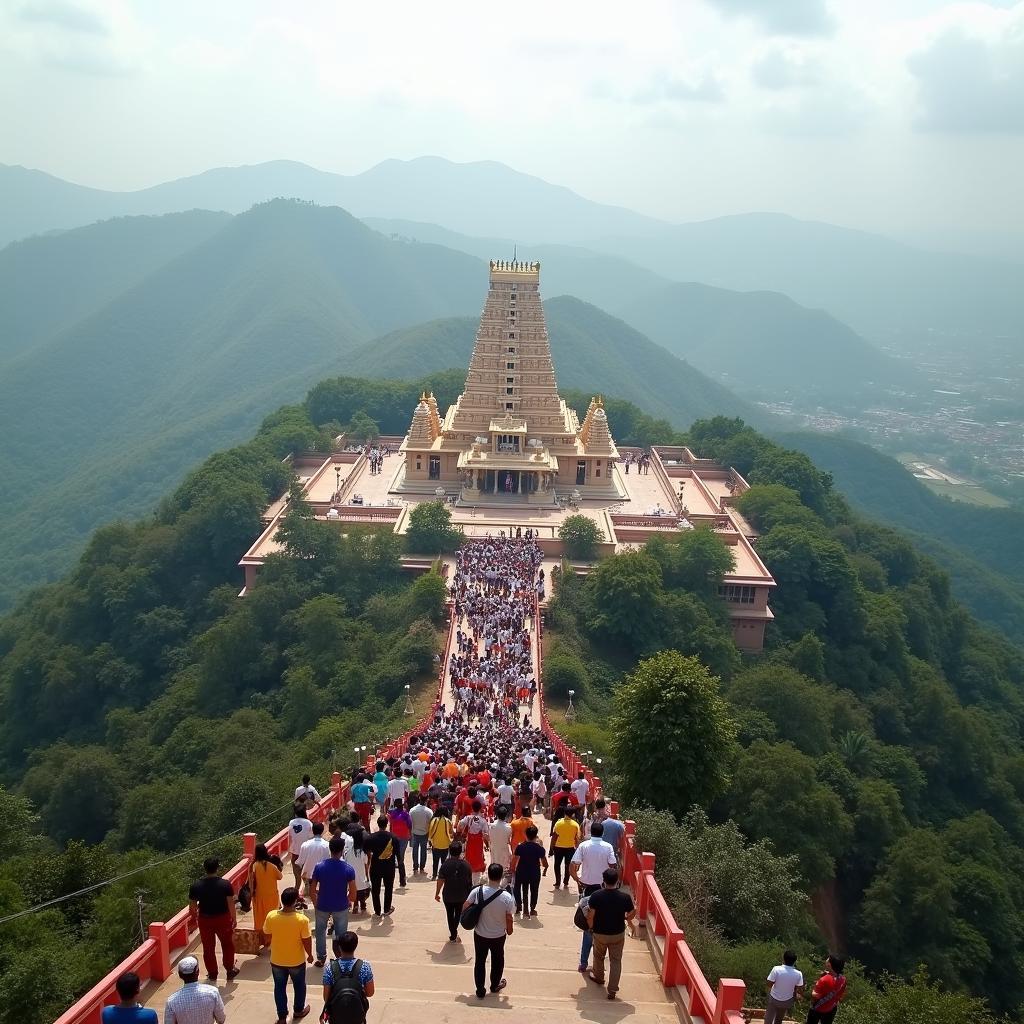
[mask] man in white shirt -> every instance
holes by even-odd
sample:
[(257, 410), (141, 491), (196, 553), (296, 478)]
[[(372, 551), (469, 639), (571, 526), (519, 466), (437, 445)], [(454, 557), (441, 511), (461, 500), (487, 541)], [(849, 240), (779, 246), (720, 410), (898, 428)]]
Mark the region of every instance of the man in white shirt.
[(571, 792), (576, 796), (580, 806), (586, 808), (588, 804), (588, 797), (590, 789), (590, 784), (583, 771), (579, 771), (577, 779), (571, 785)]
[(804, 990), (804, 981), (802, 973), (795, 968), (796, 954), (791, 950), (785, 950), (783, 957), (783, 963), (772, 968), (767, 978), (768, 997), (764, 1020), (766, 1024), (781, 1024), (797, 998), (802, 998)]
[(296, 788), (294, 796), (295, 800), (304, 799), (307, 810), (320, 802), (322, 798), (319, 793), (310, 781), (310, 776), (307, 774), (302, 777), (302, 784)]
[(395, 800), (402, 800), (405, 807), (410, 791), (409, 785), (404, 777), (398, 774), (398, 770), (396, 768), (396, 775), (388, 782), (388, 792), (389, 806), (394, 806)]
[(304, 842), (300, 848), (298, 860), (302, 879), (306, 886), (306, 892), (309, 893), (309, 883), (316, 865), (330, 856), (329, 842), (323, 836), (325, 829), (322, 822), (312, 823), (312, 837)]
[(514, 803), (515, 797), (515, 788), (502, 778), (496, 788), (497, 804), (499, 808), (503, 806), (511, 808)]
[(507, 820), (509, 812), (509, 806), (502, 804), (497, 808), (495, 821), (490, 825), (488, 833), (488, 842), (491, 862), (498, 864), (508, 873), (511, 861), (511, 843), (512, 829)]
[(581, 895), (588, 896), (602, 888), (604, 871), (609, 868), (615, 869), (617, 865), (615, 852), (609, 843), (603, 841), (603, 822), (594, 822), (591, 828), (591, 837), (578, 845), (570, 863), (570, 872), (573, 878), (581, 888)]
[(295, 887), (301, 891), (301, 883), (302, 879), (301, 870), (298, 858), (303, 844), (312, 837), (313, 833), (312, 823), (307, 819), (305, 808), (298, 807), (295, 812), (295, 816), (289, 823), (289, 852), (291, 856)]
[(427, 838), (433, 813), (425, 802), (425, 794), (418, 797), (414, 795), (410, 798), (411, 806), (408, 813), (412, 822), (411, 833), (411, 839), (413, 874), (425, 874), (428, 846)]

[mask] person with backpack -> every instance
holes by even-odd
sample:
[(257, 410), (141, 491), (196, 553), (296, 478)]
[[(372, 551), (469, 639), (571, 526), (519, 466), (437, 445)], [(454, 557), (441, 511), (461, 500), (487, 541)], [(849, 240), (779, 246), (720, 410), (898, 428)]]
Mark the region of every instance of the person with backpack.
[(449, 942), (462, 942), (457, 932), (461, 910), (473, 887), (472, 871), (469, 865), (462, 857), (462, 843), (454, 840), (450, 845), (449, 854), (440, 865), (436, 881), (435, 901), (444, 903), (449, 931)]
[(845, 959), (830, 953), (825, 960), (825, 971), (819, 978), (812, 990), (806, 1024), (830, 1024), (834, 1021), (839, 1003), (846, 997), (847, 980), (842, 972), (845, 966)]
[(487, 873), (487, 882), (474, 889), (464, 904), (461, 925), (473, 928), (475, 953), (474, 976), (477, 997), (481, 999), (486, 995), (485, 985), (488, 955), (490, 957), (490, 991), (493, 995), (505, 988), (507, 983), (503, 976), (506, 938), (513, 934), (515, 901), (511, 893), (502, 884), (505, 869), (499, 864), (490, 864)]
[(375, 984), (371, 965), (366, 961), (354, 958), (358, 942), (358, 935), (350, 930), (339, 936), (335, 936), (333, 943), (334, 959), (326, 965), (323, 976), (323, 988), (324, 1010), (320, 1018), (330, 1024), (364, 1024), (369, 1006), (369, 1000), (375, 993)]

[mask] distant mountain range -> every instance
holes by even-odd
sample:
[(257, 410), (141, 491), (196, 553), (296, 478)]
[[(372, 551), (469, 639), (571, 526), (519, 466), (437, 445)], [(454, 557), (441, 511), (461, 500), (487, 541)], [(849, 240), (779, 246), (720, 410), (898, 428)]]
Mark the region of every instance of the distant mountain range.
[(23, 167), (0, 166), (0, 244), (32, 234), (84, 225), (104, 217), (175, 212), (196, 208), (241, 212), (256, 202), (280, 196), (301, 198), (343, 207), (360, 217), (389, 218), (431, 224), (474, 237), (513, 239), (523, 245), (577, 245), (629, 260), (665, 278), (732, 289), (781, 292), (801, 304), (826, 310), (873, 339), (898, 345), (901, 331), (934, 330), (972, 335), (1024, 330), (1024, 291), (1019, 286), (1020, 266), (969, 256), (922, 250), (878, 235), (772, 213), (747, 213), (687, 224), (671, 224), (621, 208), (592, 202), (569, 190), (494, 162), (457, 164), (434, 156), (405, 161), (388, 160), (358, 175), (329, 174), (290, 160), (213, 170), (129, 193), (90, 189)]
[(736, 292), (698, 284), (670, 283), (612, 309), (661, 345), (742, 394), (770, 401), (798, 398), (804, 403), (819, 399), (832, 403), (876, 402), (882, 392), (893, 388), (922, 389), (924, 385), (915, 366), (882, 353), (844, 324), (822, 310), (805, 308), (779, 292)]

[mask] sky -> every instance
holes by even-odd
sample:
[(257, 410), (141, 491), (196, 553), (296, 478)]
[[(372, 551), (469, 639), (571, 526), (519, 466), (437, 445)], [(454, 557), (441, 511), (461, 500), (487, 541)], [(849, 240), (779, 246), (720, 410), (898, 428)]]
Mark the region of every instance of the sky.
[(289, 158), (339, 173), (357, 173), (384, 159), (436, 155), (459, 161), (496, 160), (600, 200), (676, 221), (765, 209), (888, 233), (1024, 233), (1024, 0), (632, 0), (518, 0), (514, 3), (311, 0), (290, 4), (258, 0), (1, 0), (0, 5), (0, 162), (34, 167), (85, 185), (128, 190), (222, 166)]

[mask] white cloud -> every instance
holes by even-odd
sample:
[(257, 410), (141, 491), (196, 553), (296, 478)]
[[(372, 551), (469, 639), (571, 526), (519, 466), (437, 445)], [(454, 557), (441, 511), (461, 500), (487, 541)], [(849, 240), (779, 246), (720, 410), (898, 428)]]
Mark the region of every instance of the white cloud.
[(801, 36), (829, 35), (836, 30), (836, 23), (825, 0), (707, 0), (710, 4), (724, 15), (732, 17), (742, 17), (748, 19), (770, 34)]
[(768, 90), (781, 90), (808, 86), (818, 83), (825, 75), (820, 61), (815, 57), (810, 55), (804, 47), (772, 45), (756, 60), (751, 69), (751, 78), (756, 85)]
[(143, 67), (149, 42), (129, 6), (121, 0), (27, 0), (19, 5), (0, 9), (0, 36), (5, 51), (26, 61), (61, 70), (102, 77), (118, 77), (135, 73)]
[(910, 56), (906, 65), (916, 81), (919, 105), (918, 126), (927, 130), (959, 132), (1024, 132), (1024, 2), (1006, 11), (965, 11), (954, 23), (945, 25), (927, 45)]

